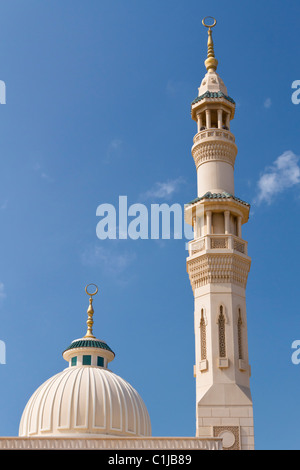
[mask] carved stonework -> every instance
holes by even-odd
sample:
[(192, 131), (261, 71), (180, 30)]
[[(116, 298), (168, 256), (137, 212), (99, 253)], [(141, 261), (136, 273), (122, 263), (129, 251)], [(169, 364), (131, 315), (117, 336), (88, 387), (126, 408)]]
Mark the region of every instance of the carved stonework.
[(231, 283), (239, 285), (245, 288), (247, 283), (248, 274), (250, 269), (251, 260), (239, 256), (234, 254), (205, 254), (201, 255), (199, 252), (199, 256), (187, 260), (187, 269), (192, 287), (193, 290), (209, 283)]
[(207, 351), (206, 332), (206, 326), (204, 317), (203, 312), (203, 308), (201, 312), (200, 331), (201, 350), (201, 361), (203, 361), (207, 359)]
[(240, 444), (240, 430), (239, 426), (215, 426), (214, 425), (213, 430), (214, 437), (219, 437), (223, 438), (223, 449), (226, 450), (239, 450), (241, 449)]
[(197, 168), (202, 164), (208, 161), (224, 161), (234, 166), (235, 160), (237, 153), (237, 147), (233, 142), (213, 141), (198, 142), (193, 146), (192, 151), (192, 155), (194, 159)]
[(63, 437), (33, 438), (7, 437), (5, 438), (0, 438), (0, 450), (23, 450), (27, 449), (32, 450), (95, 450), (148, 450), (152, 449), (161, 450), (222, 450), (222, 442), (220, 438), (167, 438), (163, 437), (153, 438), (113, 438), (108, 437), (98, 438), (65, 438)]
[(219, 357), (222, 358), (226, 358), (226, 349), (225, 330), (225, 318), (223, 312), (223, 308), (221, 305), (220, 310), (220, 312), (218, 320), (219, 340)]

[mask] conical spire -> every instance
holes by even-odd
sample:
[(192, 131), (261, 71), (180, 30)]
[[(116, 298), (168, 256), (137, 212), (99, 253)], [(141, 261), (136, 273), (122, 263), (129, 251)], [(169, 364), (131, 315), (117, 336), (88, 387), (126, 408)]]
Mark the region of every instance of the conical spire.
[[(98, 287), (94, 284), (90, 284), (86, 286), (85, 291), (90, 297), (89, 300), (89, 306), (87, 311), (88, 315), (87, 326), (88, 326), (86, 336), (85, 334), (84, 338), (96, 338), (93, 334), (92, 328), (94, 323), (93, 318), (94, 311), (92, 303), (93, 303), (93, 296), (97, 294), (98, 292)], [(95, 291), (93, 292), (94, 293), (88, 292), (88, 287), (93, 286), (95, 287)]]
[[(207, 45), (208, 49), (207, 54), (207, 58), (204, 63), (207, 70), (207, 72), (215, 72), (217, 68), (218, 64), (218, 62), (216, 58), (215, 59), (214, 46), (212, 36), (212, 28), (216, 25), (217, 21), (212, 17), (208, 16), (202, 20), (202, 24), (207, 28), (208, 28), (208, 41)], [(204, 21), (208, 19), (214, 20), (212, 24), (208, 24)]]

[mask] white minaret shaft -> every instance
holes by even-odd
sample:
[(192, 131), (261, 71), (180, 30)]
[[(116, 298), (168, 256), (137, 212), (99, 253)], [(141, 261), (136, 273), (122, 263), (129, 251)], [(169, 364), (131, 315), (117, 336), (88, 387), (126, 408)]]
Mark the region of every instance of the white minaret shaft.
[(187, 269), (194, 295), (195, 357), (194, 375), (196, 379), (196, 436), (201, 437), (222, 436), (224, 449), (254, 449), (253, 411), (250, 389), (250, 369), (248, 354), (246, 303), (245, 292), (251, 261), (247, 253), (247, 242), (242, 239), (242, 225), (248, 221), (250, 205), (234, 196), (234, 167), (237, 150), (234, 136), (230, 131), (230, 121), (234, 118), (235, 102), (227, 95), (227, 90), (222, 80), (216, 72), (218, 62), (215, 58), (212, 37), (212, 28), (216, 22), (209, 26), (202, 22), (208, 29), (208, 56), (205, 62), (207, 72), (199, 88), (198, 97), (192, 102), (192, 118), (197, 122), (197, 131), (192, 149), (192, 154), (197, 168), (198, 197), (186, 206), (185, 213), (186, 221), (194, 226), (194, 240), (189, 243), (189, 255), (187, 259)]

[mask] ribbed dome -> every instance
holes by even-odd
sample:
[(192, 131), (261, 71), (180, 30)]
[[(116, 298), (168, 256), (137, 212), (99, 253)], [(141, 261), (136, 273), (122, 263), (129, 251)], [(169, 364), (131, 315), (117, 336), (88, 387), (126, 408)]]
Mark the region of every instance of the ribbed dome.
[[(115, 354), (105, 341), (97, 339), (92, 333), (93, 317), (93, 297), (98, 291), (98, 287), (91, 283), (85, 290), (90, 297), (87, 322), (88, 328), (85, 336), (74, 341), (63, 351), (63, 358), (69, 363), (69, 367), (43, 383), (30, 398), (22, 414), (19, 429), (19, 437), (44, 437), (49, 436), (62, 437), (123, 436), (140, 437), (151, 436), (151, 423), (145, 404), (138, 393), (130, 384), (107, 368), (109, 363), (114, 359)], [(89, 293), (87, 289), (91, 285), (97, 288), (94, 293)]]
[(58, 436), (58, 437), (87, 435), (134, 436), (151, 436), (151, 425), (148, 413), (144, 403), (135, 389), (123, 379), (106, 368), (89, 366), (75, 366), (66, 369), (49, 379), (39, 387), (29, 400), (24, 410), (20, 423), (19, 436)]

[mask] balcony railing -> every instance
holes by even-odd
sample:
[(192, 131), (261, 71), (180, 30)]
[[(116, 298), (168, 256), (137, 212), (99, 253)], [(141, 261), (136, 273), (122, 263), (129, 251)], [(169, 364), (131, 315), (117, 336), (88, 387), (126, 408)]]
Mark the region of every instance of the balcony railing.
[(195, 143), (208, 138), (227, 140), (233, 142), (235, 142), (235, 138), (233, 134), (228, 130), (216, 128), (212, 128), (210, 129), (206, 129), (202, 131), (201, 131), (195, 135), (193, 140), (194, 142)]
[(207, 250), (221, 250), (225, 249), (232, 250), (236, 251), (245, 255), (247, 255), (247, 242), (238, 237), (234, 235), (228, 234), (217, 234), (212, 235), (208, 235), (189, 242), (189, 257), (199, 252)]

